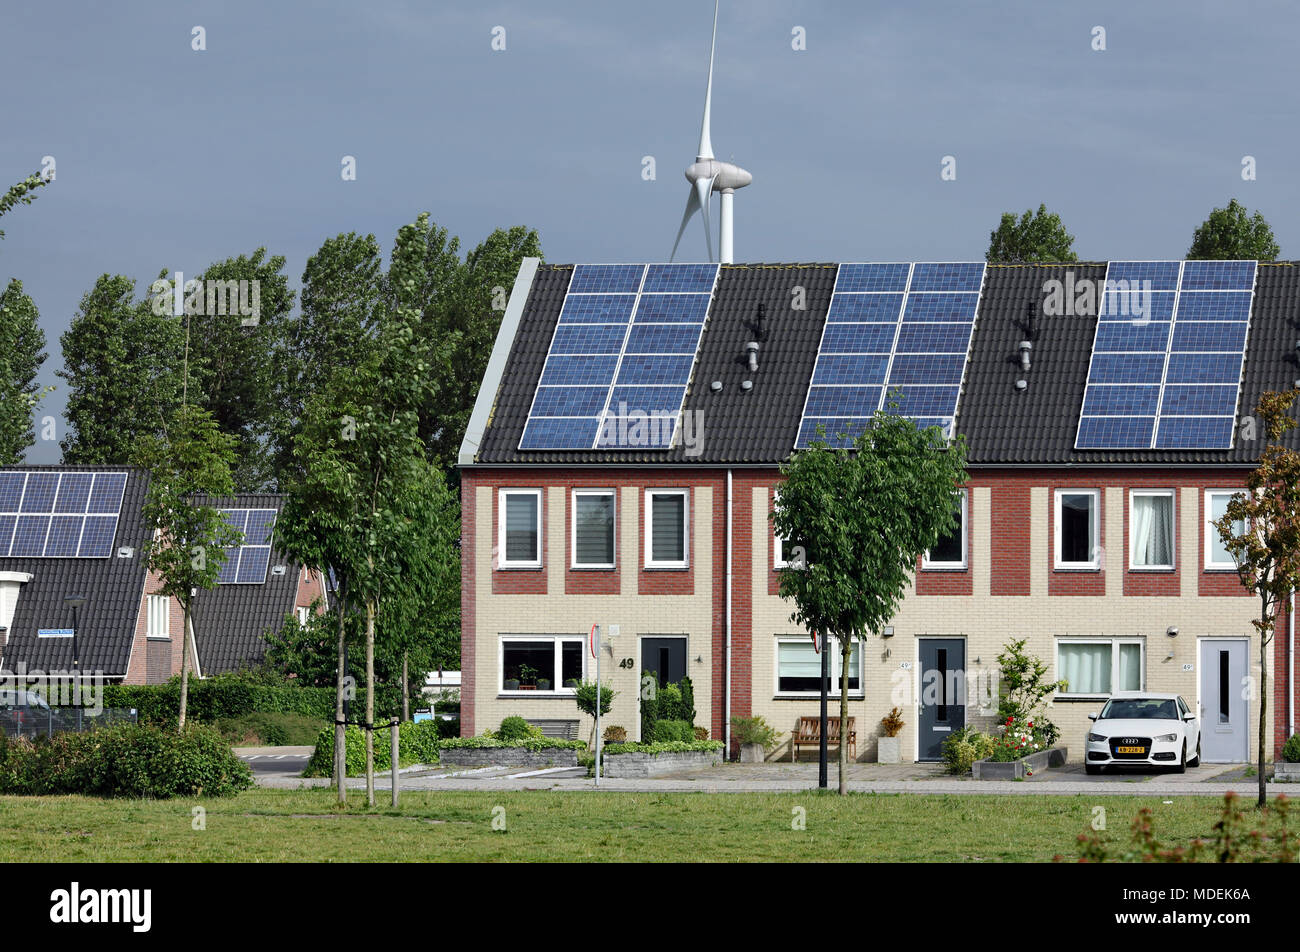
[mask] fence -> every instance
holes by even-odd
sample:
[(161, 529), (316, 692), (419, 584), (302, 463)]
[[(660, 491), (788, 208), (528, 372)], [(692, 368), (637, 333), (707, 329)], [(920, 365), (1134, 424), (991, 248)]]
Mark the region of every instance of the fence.
[(0, 735), (10, 738), (48, 736), (61, 732), (82, 732), (118, 723), (136, 723), (138, 718), (136, 709), (107, 708), (94, 712), (82, 707), (62, 707), (56, 708), (26, 706), (14, 708), (0, 708)]

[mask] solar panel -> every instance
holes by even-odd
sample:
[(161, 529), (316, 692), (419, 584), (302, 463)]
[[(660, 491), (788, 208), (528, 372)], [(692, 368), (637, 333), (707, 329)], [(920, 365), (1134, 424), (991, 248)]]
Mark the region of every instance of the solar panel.
[(983, 282), (985, 263), (920, 263), (840, 264), (795, 447), (806, 448), (822, 426), (828, 446), (850, 446), (878, 410), (911, 417), (921, 426), (938, 425), (951, 434)]
[(580, 265), (575, 268), (519, 445), (520, 450), (613, 448), (617, 447), (670, 448), (719, 271), (717, 265), (684, 264), (654, 265)]
[(0, 557), (49, 558), (106, 558), (112, 553), (126, 481), (126, 473), (78, 471), (74, 472), (24, 471), (0, 471)]
[(1097, 328), (1076, 442), (1076, 449), (1231, 449), (1257, 266), (1255, 261), (1187, 261), (1183, 262), (1109, 262), (1104, 303)]
[(243, 533), (242, 545), (224, 549), (226, 559), (218, 571), (217, 584), (261, 584), (265, 582), (270, 558), (270, 542), (276, 514), (276, 510), (258, 509), (222, 509), (221, 513), (228, 525)]

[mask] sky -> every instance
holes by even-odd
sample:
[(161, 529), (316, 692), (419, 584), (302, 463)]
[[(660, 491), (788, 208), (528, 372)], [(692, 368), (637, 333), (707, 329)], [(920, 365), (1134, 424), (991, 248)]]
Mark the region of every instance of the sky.
[[(18, 277), (39, 308), (49, 351), (40, 382), (57, 387), (37, 413), (56, 418), (55, 440), (38, 439), (29, 462), (58, 463), (65, 389), (58, 341), (100, 273), (126, 274), (142, 293), (162, 269), (196, 275), (211, 263), (262, 247), (285, 257), (292, 287), (321, 241), (341, 232), (375, 233), (387, 251), (398, 228), (424, 211), (471, 248), (496, 228), (522, 224), (537, 229), (548, 262), (666, 261), (690, 188), (683, 175), (698, 146), (713, 10), (710, 0), (503, 2), (56, 2), (7, 6), (0, 27), (0, 191), (55, 159), (55, 181), (2, 219), (0, 281)], [(1283, 2), (891, 3), (722, 0), (711, 125), (715, 155), (748, 168), (754, 179), (735, 199), (735, 261), (979, 260), (1002, 213), (1046, 205), (1061, 216), (1084, 260), (1183, 258), (1196, 225), (1234, 196), (1269, 219), (1285, 258), (1300, 257), (1296, 54), (1300, 6)], [(684, 236), (678, 260), (704, 260), (706, 249), (698, 216)], [(355, 157), (356, 180), (342, 177), (344, 156)], [(1242, 179), (1245, 156), (1254, 157), (1255, 179)], [(941, 178), (945, 156), (955, 160), (955, 177)]]

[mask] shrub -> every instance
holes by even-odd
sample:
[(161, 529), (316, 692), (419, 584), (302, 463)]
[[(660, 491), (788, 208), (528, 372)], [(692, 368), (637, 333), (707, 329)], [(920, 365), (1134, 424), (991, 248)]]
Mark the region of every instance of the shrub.
[(1025, 651), (1026, 640), (1022, 639), (1007, 644), (997, 658), (1001, 674), (1001, 691), (998, 709), (999, 718), (1005, 723), (1009, 718), (1021, 722), (1034, 721), (1039, 742), (1048, 747), (1054, 745), (1059, 737), (1059, 728), (1043, 715), (1040, 709), (1048, 696), (1065, 685), (1065, 681), (1047, 681), (1048, 665), (1039, 658)]
[(654, 742), (661, 743), (677, 741), (687, 743), (695, 742), (693, 726), (687, 721), (675, 719), (657, 721), (654, 726)]
[(219, 718), (214, 725), (227, 741), (233, 745), (302, 746), (313, 745), (323, 725), (320, 718), (303, 715), (266, 712), (253, 712), (239, 718)]
[(1282, 756), (1285, 761), (1289, 763), (1300, 763), (1300, 734), (1294, 734), (1287, 740), (1282, 749)]
[(709, 738), (709, 728), (697, 725), (693, 728), (694, 738), (697, 741), (707, 741)]
[(741, 744), (762, 744), (765, 749), (769, 750), (776, 746), (778, 736), (776, 730), (760, 715), (752, 717), (731, 717), (731, 723), (736, 741)]
[[(420, 764), (435, 764), (439, 762), (439, 750), (442, 743), (437, 722), (428, 721), (419, 723), (404, 722), (399, 725), (399, 767)], [(334, 728), (328, 727), (319, 732), (314, 751), (303, 773), (303, 777), (331, 777), (333, 772)], [(348, 725), (345, 732), (345, 755), (348, 776), (364, 775), (365, 770), (365, 748), (364, 731), (359, 727)], [(383, 726), (375, 730), (374, 757), (376, 771), (388, 770), (391, 762), (390, 728)]]
[(459, 737), (461, 730), (461, 725), (460, 718), (449, 720), (437, 719), (434, 723), (438, 724), (438, 733), (439, 737), (445, 739)]
[(602, 736), (605, 743), (622, 743), (626, 741), (626, 730), (621, 726), (614, 725), (605, 729)]
[(495, 733), (496, 738), (503, 741), (511, 741), (532, 738), (540, 738), (544, 736), (541, 729), (531, 724), (521, 716), (509, 716), (503, 720), (500, 727)]
[(549, 749), (566, 749), (587, 750), (587, 744), (580, 740), (571, 740), (545, 737), (541, 738), (531, 738), (509, 742), (499, 740), (490, 736), (478, 736), (480, 737), (446, 739), (439, 742), (440, 749), (480, 749), (503, 748), (520, 748), (534, 752)]
[(721, 741), (693, 741), (689, 742), (671, 741), (667, 742), (614, 744), (602, 749), (602, 755), (607, 754), (613, 756), (629, 753), (646, 753), (655, 754), (667, 752), (710, 751), (720, 751), (724, 747)]
[(880, 720), (883, 736), (888, 737), (897, 737), (904, 726), (904, 722), (899, 707), (893, 707), (889, 713), (885, 717)]
[(988, 735), (978, 732), (973, 727), (967, 726), (951, 734), (942, 744), (942, 756), (948, 772), (955, 775), (963, 775), (969, 773), (974, 762), (992, 756), (994, 747), (994, 739)]
[(164, 798), (176, 796), (227, 796), (252, 786), (251, 772), (214, 728), (193, 723), (182, 732), (148, 725), (119, 724), (80, 734), (65, 733), (29, 741), (0, 742), (0, 793), (35, 794), (72, 794)]

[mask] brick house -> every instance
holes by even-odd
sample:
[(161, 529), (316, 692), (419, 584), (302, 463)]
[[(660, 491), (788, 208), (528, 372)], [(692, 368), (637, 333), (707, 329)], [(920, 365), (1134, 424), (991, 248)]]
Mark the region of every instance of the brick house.
[[(861, 759), (874, 760), (880, 720), (896, 703), (903, 709), (905, 758), (937, 760), (942, 737), (964, 722), (992, 728), (993, 710), (970, 690), (996, 679), (996, 657), (1009, 640), (1022, 638), (1065, 685), (1048, 711), (1076, 758), (1091, 714), (1113, 690), (1177, 691), (1203, 716), (1206, 761), (1239, 762), (1254, 756), (1259, 658), (1251, 621), (1257, 610), (1208, 524), (1243, 481), (1264, 443), (1247, 418), (1263, 390), (1289, 389), (1298, 378), (1295, 325), (1300, 316), (1300, 272), (1290, 263), (1247, 265), (1247, 285), (1218, 284), (1201, 265), (913, 266), (894, 298), (869, 283), (872, 265), (721, 265), (697, 302), (674, 306), (666, 293), (683, 290), (654, 265), (620, 289), (617, 267), (545, 265), (527, 259), (519, 272), (462, 447), (462, 731), (471, 736), (516, 713), (534, 720), (580, 720), (568, 681), (595, 675), (585, 639), (594, 622), (613, 637), (601, 674), (619, 692), (606, 721), (639, 736), (638, 687), (644, 672), (693, 680), (698, 724), (727, 739), (730, 716), (763, 714), (785, 737), (772, 756), (786, 758), (797, 717), (817, 713), (818, 657), (776, 592), (782, 546), (769, 525), (781, 464), (808, 435), (818, 415), (854, 430), (838, 404), (874, 409), (885, 386), (899, 385), (911, 414), (967, 437), (969, 481), (961, 493), (961, 529), (922, 560), (896, 619), (854, 651), (849, 692)], [(1295, 729), (1294, 627), (1289, 610), (1283, 614), (1268, 659), (1273, 750)], [(1142, 312), (1110, 323), (1103, 296), (1073, 298), (1076, 287), (1115, 288), (1120, 275), (1155, 276)], [(916, 281), (948, 267), (978, 273), (963, 337), (952, 298)], [(647, 400), (652, 424), (630, 440), (636, 424), (625, 397)], [(874, 392), (854, 383), (876, 358), (882, 358)], [(1069, 306), (1053, 307), (1052, 281), (1070, 290)], [(656, 435), (654, 411), (663, 406), (673, 423)], [(946, 337), (930, 322), (951, 319), (955, 335)], [(648, 379), (665, 387), (649, 396), (635, 388)], [(696, 320), (697, 332), (664, 331)]]
[[(147, 568), (143, 548), (148, 536), (142, 514), (147, 476), (132, 467), (24, 466), (0, 469), (0, 673), (98, 671), (108, 681), (137, 684), (163, 682), (182, 670), (182, 613), (178, 601), (158, 594), (159, 578)], [(304, 621), (314, 605), (324, 604), (320, 575), (295, 564), (269, 545), (270, 528), (284, 501), (280, 495), (256, 494), (204, 501), (243, 519), (246, 545), (232, 551), (218, 586), (196, 598), (194, 616), (197, 650), (191, 670), (204, 677), (260, 662), (265, 654), (265, 632), (278, 629), (288, 616)], [(85, 600), (77, 609), (75, 640), (73, 611), (68, 599), (78, 596)]]

